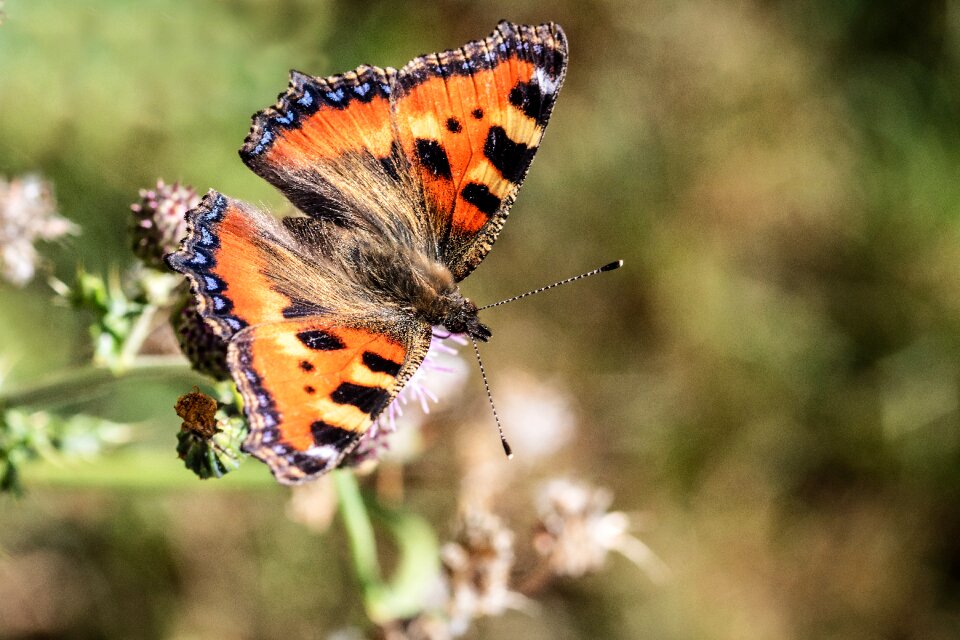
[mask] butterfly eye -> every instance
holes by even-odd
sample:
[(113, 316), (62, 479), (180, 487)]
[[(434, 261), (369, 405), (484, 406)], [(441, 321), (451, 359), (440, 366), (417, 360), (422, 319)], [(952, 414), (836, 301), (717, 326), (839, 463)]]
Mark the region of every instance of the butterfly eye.
[(446, 320), (443, 324), (444, 328), (455, 334), (467, 333), (467, 326), (465, 321), (459, 317), (454, 317)]

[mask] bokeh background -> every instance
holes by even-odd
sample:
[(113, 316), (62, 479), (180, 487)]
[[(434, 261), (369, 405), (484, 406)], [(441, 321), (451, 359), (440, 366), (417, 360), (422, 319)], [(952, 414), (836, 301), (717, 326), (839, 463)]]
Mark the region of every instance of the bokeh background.
[[(97, 272), (131, 263), (126, 226), (137, 191), (163, 177), (282, 209), (281, 198), (243, 166), (236, 154), (253, 112), (273, 102), (291, 66), (320, 76), (367, 63), (398, 66), (419, 53), (452, 47), (489, 33), (498, 19), (561, 23), (571, 43), (569, 75), (539, 154), (496, 249), (465, 285), (466, 294), (484, 303), (623, 257), (624, 270), (487, 313), (495, 338), (483, 349), (495, 396), (519, 379), (561, 390), (577, 433), (542, 476), (569, 475), (612, 489), (615, 509), (633, 513), (639, 536), (672, 570), (663, 584), (618, 555), (596, 576), (555, 582), (538, 597), (539, 610), (482, 620), (469, 637), (727, 639), (943, 639), (960, 637), (960, 10), (954, 2), (875, 3), (866, 1), (628, 2), (593, 0), (464, 2), (224, 1), (8, 0), (0, 35), (0, 175), (40, 172), (54, 183), (60, 212), (82, 226), (82, 235), (44, 250), (55, 273), (67, 280), (79, 263)], [(28, 475), (26, 496), (0, 499), (0, 602), (0, 637), (204, 638), (321, 637), (364, 620), (338, 526), (319, 536), (287, 518), (287, 494), (249, 461), (237, 479), (200, 483), (172, 455), (178, 421), (170, 409), (182, 384), (126, 385), (88, 403), (105, 416), (139, 424), (135, 452), (59, 473)], [(0, 288), (0, 348), (14, 387), (89, 360), (85, 317), (52, 302), (42, 278), (27, 288)], [(475, 375), (422, 457), (410, 466), (406, 500), (444, 534), (456, 511), (459, 431), (497, 449), (480, 382)], [(508, 435), (526, 425), (506, 422)]]

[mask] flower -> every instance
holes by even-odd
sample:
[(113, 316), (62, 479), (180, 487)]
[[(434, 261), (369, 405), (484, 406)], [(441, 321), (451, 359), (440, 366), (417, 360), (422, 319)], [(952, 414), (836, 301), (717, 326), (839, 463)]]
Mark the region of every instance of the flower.
[(38, 240), (50, 241), (78, 231), (78, 227), (56, 213), (56, 207), (51, 184), (35, 174), (10, 180), (0, 178), (0, 272), (5, 280), (17, 286), (23, 286), (33, 279), (40, 258), (33, 244)]
[(511, 371), (496, 387), (503, 391), (497, 395), (497, 405), (503, 421), (510, 433), (510, 440), (517, 454), (518, 461), (527, 464), (532, 464), (545, 459), (557, 453), (570, 443), (576, 432), (576, 417), (569, 394), (531, 374), (520, 371)]
[(541, 489), (537, 502), (539, 520), (535, 531), (533, 543), (537, 553), (546, 558), (555, 575), (577, 577), (599, 570), (603, 565), (609, 552), (613, 550), (620, 552), (646, 571), (652, 580), (659, 582), (667, 578), (670, 569), (643, 543), (629, 534), (630, 518), (622, 512), (607, 512), (613, 497), (608, 490), (565, 479), (553, 479)]
[(186, 212), (200, 204), (200, 198), (192, 187), (175, 183), (167, 185), (162, 179), (158, 179), (156, 187), (152, 189), (143, 189), (139, 190), (140, 202), (131, 205), (132, 217), (130, 231), (133, 242), (133, 253), (148, 266), (160, 270), (165, 270), (164, 256), (177, 250), (180, 242), (187, 233)]
[(447, 610), (452, 635), (458, 636), (465, 632), (473, 619), (483, 616), (500, 615), (509, 608), (518, 609), (527, 603), (525, 597), (510, 589), (510, 577), (514, 562), (514, 534), (499, 517), (486, 510), (468, 508), (463, 511), (455, 541), (446, 543), (441, 549), (441, 559), (449, 595)]
[(560, 455), (576, 434), (577, 419), (571, 398), (558, 387), (522, 371), (514, 370), (500, 376), (494, 389), (497, 409), (501, 417), (503, 429), (516, 455), (508, 462), (501, 448), (497, 444), (494, 418), (489, 411), (478, 412), (468, 428), (458, 428), (455, 434), (457, 452), (462, 473), (460, 503), (491, 508), (510, 492), (512, 487), (529, 480), (530, 476), (545, 469), (555, 469), (559, 462)]

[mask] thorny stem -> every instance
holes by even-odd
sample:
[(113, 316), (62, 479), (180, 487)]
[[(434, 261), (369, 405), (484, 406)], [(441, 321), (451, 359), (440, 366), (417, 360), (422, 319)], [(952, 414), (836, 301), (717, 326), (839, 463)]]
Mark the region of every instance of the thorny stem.
[(155, 305), (150, 304), (145, 306), (137, 318), (123, 345), (118, 361), (118, 365), (121, 370), (125, 369), (131, 365), (135, 360), (136, 356), (144, 342), (151, 332), (153, 320), (158, 309)]
[(53, 375), (44, 380), (22, 388), (0, 393), (0, 408), (8, 408), (18, 406), (35, 406), (52, 407), (76, 400), (80, 397), (96, 392), (100, 387), (122, 380), (146, 380), (169, 377), (174, 374), (202, 379), (191, 370), (182, 357), (163, 356), (157, 357), (141, 356), (133, 360), (123, 370), (118, 372), (101, 366), (88, 365), (70, 369)]

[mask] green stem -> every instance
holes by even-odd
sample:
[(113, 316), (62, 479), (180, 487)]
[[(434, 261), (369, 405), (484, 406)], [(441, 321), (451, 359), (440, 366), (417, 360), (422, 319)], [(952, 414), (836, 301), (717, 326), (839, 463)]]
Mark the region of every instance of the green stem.
[(333, 479), (339, 499), (339, 508), (350, 545), (352, 558), (356, 573), (368, 597), (371, 590), (378, 590), (382, 588), (380, 569), (377, 557), (375, 535), (360, 490), (359, 485), (352, 471), (343, 469), (338, 469), (332, 473)]
[(121, 380), (145, 380), (170, 377), (174, 375), (195, 378), (198, 382), (205, 379), (192, 371), (182, 357), (147, 357), (141, 356), (133, 361), (123, 371), (115, 372), (103, 367), (88, 365), (72, 369), (50, 376), (46, 379), (28, 386), (0, 393), (0, 407), (7, 408), (17, 406), (54, 406), (72, 401), (82, 394), (88, 394), (105, 385)]
[[(382, 625), (388, 622), (412, 617), (423, 610), (426, 593), (436, 580), (439, 570), (439, 551), (436, 537), (428, 522), (413, 514), (386, 510), (373, 501), (367, 509), (354, 473), (343, 469), (333, 472), (333, 480), (338, 494), (340, 511), (349, 540), (354, 567), (363, 588), (365, 609), (372, 622)], [(383, 524), (395, 542), (398, 553), (398, 562), (393, 574), (386, 582), (382, 580), (373, 528), (370, 518), (371, 511), (378, 522)]]
[(152, 328), (153, 320), (157, 310), (155, 305), (149, 304), (144, 307), (142, 311), (138, 316), (122, 346), (122, 350), (119, 357), (119, 367), (126, 370), (136, 359), (136, 357), (143, 343), (149, 335)]

